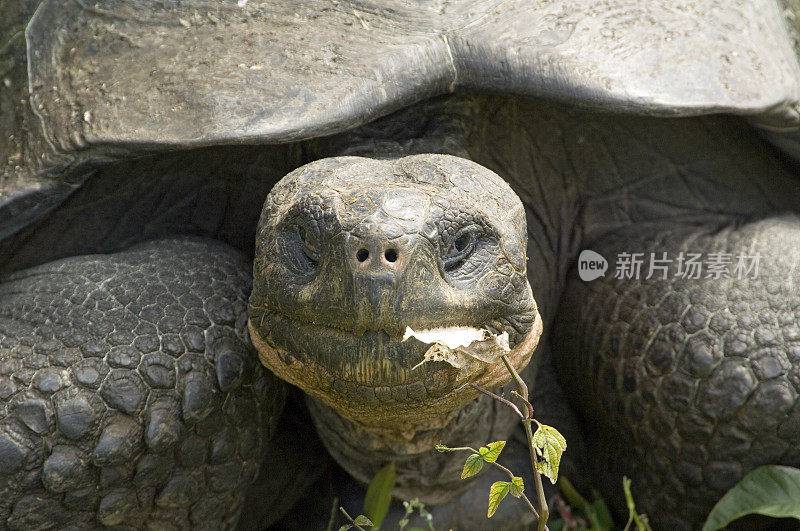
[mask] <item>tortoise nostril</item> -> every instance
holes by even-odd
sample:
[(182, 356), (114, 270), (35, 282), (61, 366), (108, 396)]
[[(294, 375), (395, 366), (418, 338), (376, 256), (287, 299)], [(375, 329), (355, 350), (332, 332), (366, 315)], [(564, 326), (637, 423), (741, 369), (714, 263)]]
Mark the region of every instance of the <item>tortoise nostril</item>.
[(392, 263), (396, 261), (398, 257), (397, 251), (394, 249), (389, 249), (385, 251), (384, 256), (387, 262), (388, 262)]
[(366, 249), (362, 248), (357, 251), (356, 256), (359, 262), (363, 262), (366, 261), (369, 256), (369, 251)]

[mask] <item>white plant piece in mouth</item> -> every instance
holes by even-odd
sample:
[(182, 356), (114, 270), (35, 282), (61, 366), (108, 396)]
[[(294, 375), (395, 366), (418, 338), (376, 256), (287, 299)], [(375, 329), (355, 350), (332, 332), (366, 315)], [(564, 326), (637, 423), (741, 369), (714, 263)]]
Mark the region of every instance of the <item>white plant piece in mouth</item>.
[(401, 341), (405, 341), (411, 337), (414, 337), (424, 343), (438, 343), (452, 349), (464, 346), (469, 346), (472, 342), (485, 340), (490, 335), (488, 331), (472, 327), (463, 326), (441, 327), (418, 331), (415, 331), (408, 325)]
[(476, 365), (483, 365), (497, 363), (502, 355), (510, 352), (508, 332), (493, 334), (487, 330), (463, 326), (454, 326), (415, 331), (408, 326), (401, 341), (405, 341), (412, 337), (423, 343), (431, 344), (422, 361), (411, 369), (413, 370), (429, 361), (443, 361), (462, 371), (475, 369)]

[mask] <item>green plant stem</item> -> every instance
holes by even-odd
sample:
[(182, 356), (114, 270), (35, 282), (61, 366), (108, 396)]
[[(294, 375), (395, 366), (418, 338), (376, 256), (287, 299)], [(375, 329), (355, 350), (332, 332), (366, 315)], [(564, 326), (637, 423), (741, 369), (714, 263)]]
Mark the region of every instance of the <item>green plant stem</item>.
[(504, 398), (498, 395), (480, 387), (475, 384), (471, 382), (467, 384), (473, 388), (484, 394), (505, 405), (511, 409), (520, 419), (524, 419), (525, 417), (520, 411), (515, 404)]
[[(532, 418), (523, 418), (523, 420), (534, 479), (537, 495), (539, 507), (539, 511), (537, 527), (537, 531), (543, 531), (547, 529), (546, 523), (549, 517), (549, 511), (542, 484), (541, 475), (536, 466), (536, 456), (533, 443), (533, 433), (531, 427)], [(524, 401), (529, 405), (529, 396), (527, 386), (509, 361), (506, 355), (502, 355), (501, 359), (514, 380)]]
[(333, 504), (331, 508), (328, 525), (325, 531), (332, 531), (333, 529), (336, 517), (336, 510), (339, 501), (338, 497), (335, 497)]
[(453, 448), (448, 447), (445, 451), (449, 452), (452, 451), (469, 451), (475, 454), (479, 454), (479, 451), (471, 447), (451, 447)]
[(501, 359), (517, 385), (524, 400), (528, 402), (528, 389), (525, 383), (511, 364), (506, 355), (501, 355)]
[(534, 478), (541, 515), (538, 522), (537, 531), (543, 531), (547, 528), (546, 523), (549, 516), (549, 511), (542, 484), (541, 475), (536, 468), (536, 457), (533, 442), (533, 435), (531, 427), (531, 420), (525, 420), (524, 423), (528, 445), (532, 468), (534, 473)]

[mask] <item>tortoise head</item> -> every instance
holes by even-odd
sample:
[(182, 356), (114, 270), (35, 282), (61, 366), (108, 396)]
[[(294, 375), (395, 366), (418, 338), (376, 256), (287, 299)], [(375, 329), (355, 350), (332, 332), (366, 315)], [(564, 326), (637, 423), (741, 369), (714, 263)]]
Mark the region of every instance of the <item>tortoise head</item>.
[(425, 358), (431, 345), (415, 338), (402, 340), (407, 328), (418, 330), (457, 326), (485, 330), (488, 335), (509, 334), (509, 359), (520, 369), (526, 365), (541, 332), (541, 323), (526, 275), (526, 225), (523, 205), (508, 185), (490, 170), (464, 159), (445, 155), (416, 155), (392, 160), (346, 157), (319, 160), (295, 170), (279, 182), (267, 197), (257, 232), (254, 284), (249, 307), (251, 335), (264, 364), (279, 376), (328, 404), (343, 416), (367, 426), (442, 421), (476, 396), (468, 381), (490, 388), (505, 384), (510, 377), (502, 362), (461, 364)]

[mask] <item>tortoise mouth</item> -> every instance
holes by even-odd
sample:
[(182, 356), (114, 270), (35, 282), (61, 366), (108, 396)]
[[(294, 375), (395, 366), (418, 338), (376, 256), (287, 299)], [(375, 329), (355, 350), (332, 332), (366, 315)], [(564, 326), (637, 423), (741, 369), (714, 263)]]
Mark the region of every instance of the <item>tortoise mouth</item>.
[(368, 330), (357, 332), (318, 323), (312, 323), (288, 317), (278, 312), (266, 311), (258, 316), (259, 329), (264, 340), (281, 351), (281, 362), (289, 366), (298, 362), (307, 364), (314, 363), (325, 369), (337, 384), (371, 388), (396, 388), (425, 382), (432, 390), (437, 382), (447, 382), (453, 375), (452, 367), (442, 362), (425, 363), (415, 368), (423, 359), (429, 345), (414, 340), (402, 342), (400, 334), (385, 330)]
[[(477, 395), (476, 391), (466, 385), (471, 382), (489, 388), (504, 384), (511, 378), (502, 363), (476, 364), (465, 370), (444, 361), (423, 361), (431, 345), (413, 338), (405, 341), (382, 330), (369, 330), (361, 334), (333, 327), (292, 319), (277, 312), (260, 310), (248, 323), (252, 339), (262, 363), (281, 378), (322, 400), (346, 417), (370, 424), (387, 420), (401, 421), (413, 414), (416, 418), (440, 415), (457, 409)], [(528, 362), (541, 334), (541, 319), (536, 312), (530, 331), (507, 355), (517, 369), (521, 370)]]

